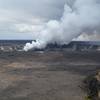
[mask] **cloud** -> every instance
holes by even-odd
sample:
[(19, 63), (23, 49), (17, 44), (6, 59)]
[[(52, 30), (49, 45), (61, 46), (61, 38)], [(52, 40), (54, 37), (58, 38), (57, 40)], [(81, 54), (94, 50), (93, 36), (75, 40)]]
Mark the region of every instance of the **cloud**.
[[(4, 38), (19, 38), (19, 33), (22, 38), (31, 37), (35, 34), (37, 35), (38, 32), (43, 28), (43, 24), (44, 24), (50, 20), (52, 19), (55, 20), (59, 20), (61, 17), (64, 10), (63, 8), (66, 2), (74, 10), (73, 5), (76, 0), (0, 0), (0, 39)], [(29, 37), (28, 35), (29, 33)]]
[(25, 36), (26, 37), (24, 34), (27, 33), (27, 34), (30, 33), (36, 34), (34, 33), (38, 31), (41, 29), (43, 23), (44, 23), (50, 19), (59, 19), (61, 15), (62, 9), (63, 11), (63, 6), (66, 0), (63, 0), (58, 2), (58, 0), (0, 0), (0, 38), (2, 38), (2, 37), (1, 33), (6, 35), (6, 33), (9, 38), (11, 37), (12, 39), (12, 35), (10, 33), (14, 34), (15, 37), (18, 38), (19, 34), (17, 36), (16, 32), (17, 33), (23, 34), (23, 37)]

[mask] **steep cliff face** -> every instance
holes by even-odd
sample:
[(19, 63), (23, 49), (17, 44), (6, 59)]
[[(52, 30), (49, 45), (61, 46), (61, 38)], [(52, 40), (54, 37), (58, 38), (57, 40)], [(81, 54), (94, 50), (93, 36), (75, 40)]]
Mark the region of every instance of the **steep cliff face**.
[(100, 100), (100, 71), (96, 71), (98, 72), (94, 75), (91, 75), (85, 78), (85, 80), (83, 82), (83, 87), (85, 88), (83, 88), (86, 93), (87, 93), (86, 100)]

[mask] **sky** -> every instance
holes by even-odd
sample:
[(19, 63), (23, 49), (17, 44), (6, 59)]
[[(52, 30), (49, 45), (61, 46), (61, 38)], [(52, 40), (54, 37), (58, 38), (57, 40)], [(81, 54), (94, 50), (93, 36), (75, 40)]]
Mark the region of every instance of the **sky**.
[[(44, 24), (50, 20), (59, 20), (61, 17), (64, 10), (64, 5), (67, 3), (69, 3), (70, 6), (70, 2), (75, 0), (0, 0), (0, 39), (33, 39), (33, 36), (37, 33), (42, 29)], [(100, 40), (100, 35), (97, 33), (95, 33), (90, 35), (84, 34), (83, 34), (74, 40)]]

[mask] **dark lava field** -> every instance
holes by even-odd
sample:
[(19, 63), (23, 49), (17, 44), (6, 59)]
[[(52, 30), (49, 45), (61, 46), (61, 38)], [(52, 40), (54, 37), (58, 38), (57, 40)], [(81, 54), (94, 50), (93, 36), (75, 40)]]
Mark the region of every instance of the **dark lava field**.
[(80, 85), (82, 81), (87, 75), (95, 73), (96, 70), (100, 69), (100, 52), (87, 52), (65, 51), (44, 51), (46, 52), (40, 51), (31, 51), (27, 52), (0, 52), (0, 100), (84, 100), (85, 94), (83, 91), (82, 89), (81, 91)]

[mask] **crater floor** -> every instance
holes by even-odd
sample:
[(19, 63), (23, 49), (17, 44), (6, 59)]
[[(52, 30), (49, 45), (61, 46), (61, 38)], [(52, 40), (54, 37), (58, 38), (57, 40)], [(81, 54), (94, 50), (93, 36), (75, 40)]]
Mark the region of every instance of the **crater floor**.
[(28, 52), (0, 52), (0, 100), (84, 100), (85, 93), (80, 89), (80, 85), (85, 76), (94, 73), (96, 70), (100, 69), (100, 52), (75, 52), (69, 51), (71, 52), (65, 51), (49, 51), (41, 52), (37, 51), (33, 52), (32, 51)]

